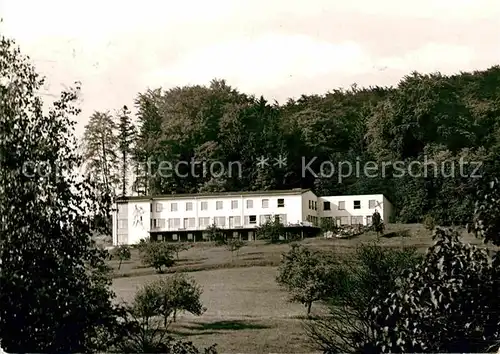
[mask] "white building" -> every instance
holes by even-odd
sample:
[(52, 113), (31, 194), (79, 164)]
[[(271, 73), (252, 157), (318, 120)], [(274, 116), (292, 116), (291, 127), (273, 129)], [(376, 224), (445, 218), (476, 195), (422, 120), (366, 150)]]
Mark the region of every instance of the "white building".
[(388, 220), (393, 207), (383, 195), (342, 196), (334, 197), (317, 197), (309, 188), (277, 191), (234, 192), (203, 194), (178, 194), (149, 197), (126, 197), (117, 199), (115, 211), (113, 213), (113, 244), (135, 244), (144, 238), (150, 237), (154, 240), (183, 241), (193, 241), (206, 239), (205, 229), (213, 224), (237, 237), (247, 240), (255, 240), (255, 228), (270, 219), (276, 217), (292, 232), (298, 232), (308, 236), (318, 233), (321, 217), (335, 218), (337, 224), (369, 224), (371, 215), (377, 208), (383, 219)]

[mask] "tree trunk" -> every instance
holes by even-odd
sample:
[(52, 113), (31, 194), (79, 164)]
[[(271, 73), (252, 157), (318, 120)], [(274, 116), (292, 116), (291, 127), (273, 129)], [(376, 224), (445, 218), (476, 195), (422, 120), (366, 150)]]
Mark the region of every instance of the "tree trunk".
[(177, 311), (178, 310), (174, 309), (173, 318), (173, 322), (176, 322), (176, 317)]
[(126, 160), (126, 153), (124, 150), (122, 153), (122, 195), (125, 196), (126, 194), (126, 173), (127, 169)]
[(309, 317), (311, 312), (312, 302), (308, 302), (307, 305), (307, 316)]
[(121, 257), (120, 260), (118, 270), (120, 270), (122, 262), (122, 261)]

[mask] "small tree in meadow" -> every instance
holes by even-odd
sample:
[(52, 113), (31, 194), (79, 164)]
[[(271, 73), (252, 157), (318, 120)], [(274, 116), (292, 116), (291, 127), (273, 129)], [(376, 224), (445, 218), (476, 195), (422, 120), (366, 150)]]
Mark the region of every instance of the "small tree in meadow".
[(202, 288), (193, 281), (195, 280), (181, 273), (159, 279), (142, 287), (137, 293), (134, 302), (134, 307), (138, 313), (142, 313), (146, 316), (161, 316), (163, 319), (163, 325), (166, 329), (172, 321), (176, 321), (177, 314), (181, 312), (188, 312), (192, 314), (200, 316), (206, 311), (201, 301)]
[(171, 247), (169, 247), (167, 243), (163, 242), (149, 242), (141, 246), (140, 253), (141, 259), (144, 265), (152, 267), (159, 273), (162, 273), (164, 267), (169, 267), (174, 264), (173, 253), (174, 253)]
[(119, 261), (118, 270), (120, 270), (123, 261), (126, 260), (130, 260), (131, 256), (131, 251), (129, 246), (125, 245), (120, 245), (114, 249), (113, 252), (113, 257), (120, 260)]
[(279, 219), (275, 218), (267, 221), (263, 224), (258, 226), (256, 230), (256, 235), (258, 239), (266, 240), (271, 243), (275, 243), (280, 241), (286, 234), (285, 228)]
[(184, 242), (179, 242), (181, 243), (170, 244), (168, 245), (176, 255), (176, 259), (179, 260), (179, 253), (183, 251), (189, 250), (191, 247), (188, 243)]
[(339, 274), (338, 269), (339, 265), (334, 262), (323, 254), (318, 252), (314, 252), (307, 248), (299, 245), (293, 244), (290, 251), (283, 255), (281, 263), (278, 269), (279, 274), (277, 278), (277, 283), (286, 288), (291, 295), (291, 301), (302, 303), (306, 307), (308, 317), (310, 314), (313, 302), (326, 299), (337, 287), (337, 278)]
[(216, 245), (225, 245), (227, 241), (227, 235), (225, 235), (223, 231), (214, 223), (208, 227), (206, 231), (209, 239), (210, 241), (215, 242)]
[(232, 238), (228, 239), (226, 246), (229, 251), (231, 251), (232, 257), (233, 260), (233, 255), (236, 250), (236, 254), (238, 257), (238, 253), (241, 248), (246, 245), (246, 242), (236, 238)]

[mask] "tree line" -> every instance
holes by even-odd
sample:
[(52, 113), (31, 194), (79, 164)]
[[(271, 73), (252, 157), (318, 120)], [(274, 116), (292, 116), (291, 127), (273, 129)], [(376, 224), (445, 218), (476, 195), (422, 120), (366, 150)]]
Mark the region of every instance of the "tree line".
[[(177, 193), (310, 188), (320, 195), (383, 193), (394, 203), (396, 212), (394, 221), (409, 223), (431, 218), (441, 225), (463, 224), (471, 220), (474, 195), (480, 175), (499, 172), (496, 160), (500, 145), (499, 109), (497, 103), (500, 96), (500, 67), (496, 66), (486, 70), (452, 75), (411, 73), (393, 87), (379, 87), (336, 89), (321, 95), (305, 95), (282, 104), (244, 93), (220, 80), (214, 80), (207, 86), (200, 85), (146, 90), (135, 98), (136, 120), (131, 119), (129, 110), (125, 107), (112, 116), (107, 112), (94, 112), (86, 128), (84, 143), (89, 168), (105, 188), (125, 194), (125, 186), (132, 185), (134, 193), (151, 195)], [(200, 167), (181, 165), (177, 174), (161, 175), (146, 167), (149, 160), (151, 166), (158, 166), (162, 162), (220, 161), (224, 167), (237, 160), (241, 169), (241, 175), (227, 170), (223, 173), (203, 174)], [(286, 157), (286, 166), (258, 168), (255, 160), (262, 156), (272, 158)], [(127, 181), (127, 170), (136, 176)], [(361, 171), (355, 173), (357, 163)]]

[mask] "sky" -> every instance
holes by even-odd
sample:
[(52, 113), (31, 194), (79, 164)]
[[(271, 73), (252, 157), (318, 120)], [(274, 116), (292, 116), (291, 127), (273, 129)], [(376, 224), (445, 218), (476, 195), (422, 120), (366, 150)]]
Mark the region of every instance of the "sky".
[(81, 112), (77, 132), (80, 136), (89, 116), (95, 111), (115, 110), (125, 105), (131, 107), (137, 94), (149, 88), (207, 84), (214, 78), (226, 79), (227, 83), (241, 91), (281, 102), (305, 94), (323, 94), (330, 90), (355, 84), (359, 86), (396, 85), (401, 78), (414, 70), (426, 73), (439, 71), (447, 75), (461, 71), (482, 70), (500, 63), (500, 2), (496, 0), (292, 0), (224, 0), (142, 1), (90, 0), (80, 2), (51, 0), (0, 0), (1, 33), (16, 40), (23, 52), (31, 57), (39, 72), (48, 78), (43, 94), (55, 95), (76, 81), (82, 81)]

